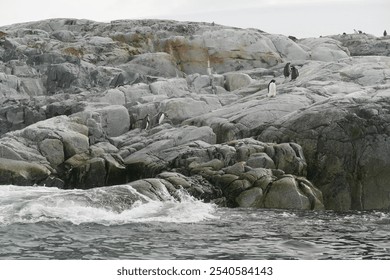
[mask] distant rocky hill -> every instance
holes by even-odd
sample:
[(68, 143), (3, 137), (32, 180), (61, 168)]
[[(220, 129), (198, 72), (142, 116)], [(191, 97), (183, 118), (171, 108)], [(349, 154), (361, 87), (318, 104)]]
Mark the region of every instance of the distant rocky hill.
[[(242, 29), (207, 23), (182, 22), (159, 20), (128, 20), (105, 23), (74, 19), (53, 19), (43, 21), (17, 24), (0, 28), (0, 184), (43, 185), (64, 188), (87, 188), (128, 183), (148, 195), (158, 198), (161, 191), (183, 188), (198, 198), (229, 206), (308, 209), (390, 209), (390, 37), (377, 38), (367, 34), (348, 34), (317, 38), (295, 39), (254, 29)], [(288, 61), (298, 69), (299, 75), (295, 82), (283, 76), (283, 68)], [(273, 98), (267, 97), (267, 85), (272, 78), (276, 81), (277, 95)], [(142, 129), (143, 121), (149, 115), (149, 129)], [(159, 125), (157, 115), (162, 112), (167, 115)]]

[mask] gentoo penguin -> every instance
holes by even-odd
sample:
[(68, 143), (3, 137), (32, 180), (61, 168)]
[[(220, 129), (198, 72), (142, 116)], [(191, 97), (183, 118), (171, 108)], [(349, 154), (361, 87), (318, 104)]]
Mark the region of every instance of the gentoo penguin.
[(159, 125), (162, 123), (167, 115), (163, 112), (159, 112), (156, 119), (156, 123)]
[(290, 76), (290, 62), (289, 62), (285, 65), (284, 70), (283, 72), (285, 77), (286, 78)]
[(299, 75), (298, 69), (296, 68), (294, 67), (296, 66), (292, 66), (291, 69), (291, 81), (296, 79)]
[(274, 79), (273, 79), (269, 82), (268, 87), (268, 97), (275, 97), (276, 95), (276, 84)]
[(142, 122), (141, 129), (147, 130), (148, 129), (150, 125), (150, 121), (149, 114), (148, 114), (143, 118)]
[(383, 35), (385, 38), (387, 35), (387, 31), (385, 29)]

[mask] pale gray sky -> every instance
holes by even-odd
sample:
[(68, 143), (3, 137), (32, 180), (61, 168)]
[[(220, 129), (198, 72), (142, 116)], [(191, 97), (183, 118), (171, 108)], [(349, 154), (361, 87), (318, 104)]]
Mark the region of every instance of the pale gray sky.
[(33, 21), (50, 18), (81, 18), (107, 22), (117, 19), (137, 19), (146, 18), (169, 19), (188, 21), (203, 21), (244, 28), (251, 27), (260, 29), (270, 33), (275, 33), (300, 37), (310, 37), (314, 36), (338, 34), (345, 32), (350, 33), (355, 29), (378, 36), (382, 35), (385, 28), (390, 35), (390, 0), (241, 0), (153, 0), (107, 0), (103, 1), (97, 0), (0, 0), (0, 26), (22, 22)]

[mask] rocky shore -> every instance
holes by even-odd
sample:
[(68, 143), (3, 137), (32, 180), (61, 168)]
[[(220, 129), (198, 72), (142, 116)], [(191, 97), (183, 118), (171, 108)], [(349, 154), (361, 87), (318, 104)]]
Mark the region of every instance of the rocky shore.
[[(165, 190), (173, 194), (181, 187), (197, 198), (230, 207), (351, 210), (390, 209), (390, 37), (379, 38), (365, 34), (347, 34), (316, 38), (297, 39), (253, 29), (241, 29), (214, 24), (157, 20), (129, 20), (104, 23), (74, 19), (54, 19), (0, 27), (0, 184), (41, 185), (63, 188), (90, 188), (127, 183), (148, 197), (159, 199)], [(283, 68), (288, 61), (299, 70), (299, 77), (293, 81), (283, 76)], [(272, 78), (276, 81), (277, 95), (271, 98), (267, 96), (267, 85)], [(158, 113), (165, 113), (165, 119), (159, 124)], [(143, 128), (148, 115), (148, 129)]]

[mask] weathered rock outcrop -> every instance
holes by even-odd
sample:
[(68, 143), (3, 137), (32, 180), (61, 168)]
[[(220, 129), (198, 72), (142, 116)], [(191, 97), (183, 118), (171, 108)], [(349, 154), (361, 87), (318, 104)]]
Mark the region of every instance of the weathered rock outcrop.
[[(320, 38), (294, 39), (253, 29), (240, 29), (212, 24), (161, 20), (114, 21), (109, 23), (72, 19), (54, 19), (0, 27), (0, 184), (42, 184), (64, 188), (89, 188), (130, 183), (141, 193), (159, 200), (158, 193), (168, 190), (172, 195), (181, 188), (198, 198), (228, 206), (305, 209), (388, 209), (390, 205), (388, 146), (388, 103), (390, 79), (389, 39), (364, 34), (340, 35)], [(294, 82), (283, 76), (283, 69), (288, 61), (301, 73)], [(267, 85), (272, 78), (277, 82), (277, 96), (272, 98), (267, 97)], [(148, 115), (149, 121), (148, 129), (143, 129)], [(166, 114), (161, 124), (160, 113)]]
[(389, 160), (390, 144), (389, 114), (390, 90), (385, 93), (375, 96), (368, 96), (364, 95), (339, 98), (317, 104), (278, 121), (273, 126), (268, 128), (260, 135), (259, 139), (270, 141), (294, 141), (300, 144), (307, 159), (308, 167), (308, 178), (324, 193), (324, 202), (329, 208), (338, 210), (357, 209), (385, 209), (389, 207), (388, 196), (389, 192), (387, 187), (390, 179), (390, 164)]
[(374, 36), (367, 34), (344, 34), (342, 35), (330, 36), (340, 42), (343, 46), (347, 48), (352, 56), (390, 56), (390, 37), (389, 36), (378, 38)]

